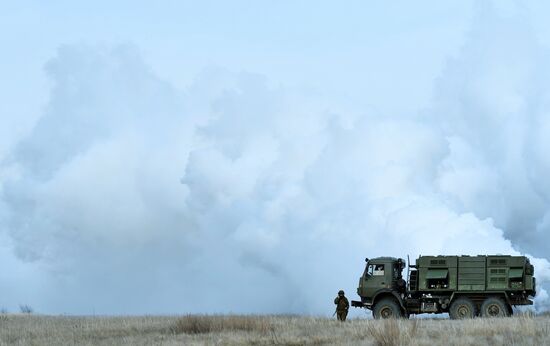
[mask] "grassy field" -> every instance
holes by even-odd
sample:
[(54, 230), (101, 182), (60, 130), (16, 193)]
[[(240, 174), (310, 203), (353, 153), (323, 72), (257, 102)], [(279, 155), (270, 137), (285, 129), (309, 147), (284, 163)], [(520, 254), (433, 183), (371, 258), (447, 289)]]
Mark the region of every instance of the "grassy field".
[(356, 319), (342, 323), (324, 318), (284, 316), (193, 316), (92, 317), (76, 317), (4, 314), (0, 316), (0, 345), (184, 345), (320, 345), (324, 344), (363, 345), (550, 345), (550, 318), (525, 316), (497, 319), (479, 319), (460, 321), (444, 319), (376, 320)]

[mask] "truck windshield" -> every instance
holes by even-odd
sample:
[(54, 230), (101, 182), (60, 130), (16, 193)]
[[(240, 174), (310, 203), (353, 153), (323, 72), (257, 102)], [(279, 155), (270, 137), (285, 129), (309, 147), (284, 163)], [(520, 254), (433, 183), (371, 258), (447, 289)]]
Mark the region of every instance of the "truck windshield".
[(362, 276), (367, 277), (372, 275), (372, 270), (370, 265), (368, 263), (365, 268), (364, 275)]

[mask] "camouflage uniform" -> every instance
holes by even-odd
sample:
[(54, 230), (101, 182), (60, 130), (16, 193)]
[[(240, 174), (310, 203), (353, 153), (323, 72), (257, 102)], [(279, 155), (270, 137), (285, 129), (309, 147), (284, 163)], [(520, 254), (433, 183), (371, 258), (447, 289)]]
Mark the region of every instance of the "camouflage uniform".
[(343, 292), (342, 290), (338, 292), (338, 296), (335, 299), (333, 303), (337, 305), (336, 308), (337, 319), (340, 321), (345, 321), (346, 319), (349, 308), (349, 303), (348, 299), (344, 296), (344, 290)]

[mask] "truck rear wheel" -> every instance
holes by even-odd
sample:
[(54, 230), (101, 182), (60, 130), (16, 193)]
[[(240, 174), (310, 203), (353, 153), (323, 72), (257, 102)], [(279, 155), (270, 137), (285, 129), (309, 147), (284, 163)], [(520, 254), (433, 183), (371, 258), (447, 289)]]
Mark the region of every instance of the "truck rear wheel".
[(496, 297), (488, 297), (483, 303), (481, 307), (481, 317), (506, 317), (510, 315), (509, 312), (511, 310), (507, 304), (500, 298)]
[(383, 298), (378, 302), (376, 303), (373, 309), (373, 314), (374, 318), (379, 319), (398, 318), (402, 318), (402, 313), (400, 307), (395, 299), (389, 298)]
[(456, 299), (452, 302), (449, 310), (449, 314), (452, 319), (463, 319), (474, 318), (476, 315), (476, 307), (474, 303), (469, 298), (461, 297)]

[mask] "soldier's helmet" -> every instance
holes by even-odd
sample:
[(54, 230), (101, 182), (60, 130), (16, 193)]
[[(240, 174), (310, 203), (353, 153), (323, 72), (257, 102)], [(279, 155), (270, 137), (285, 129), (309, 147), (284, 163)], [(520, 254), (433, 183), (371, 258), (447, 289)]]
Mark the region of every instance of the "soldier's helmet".
[(344, 291), (342, 290), (341, 289), (338, 293), (338, 295), (344, 295)]

